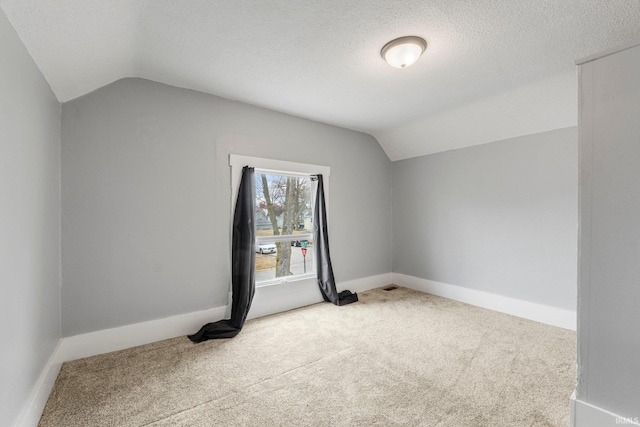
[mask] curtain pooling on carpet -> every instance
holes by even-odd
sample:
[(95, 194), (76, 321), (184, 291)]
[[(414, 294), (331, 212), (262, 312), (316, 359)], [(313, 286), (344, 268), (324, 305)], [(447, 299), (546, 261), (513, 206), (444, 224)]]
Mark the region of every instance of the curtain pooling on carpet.
[(190, 340), (196, 343), (211, 339), (231, 338), (237, 335), (243, 327), (252, 302), (255, 291), (255, 279), (254, 275), (255, 255), (254, 249), (255, 231), (255, 214), (254, 203), (255, 199), (254, 174), (254, 168), (244, 166), (242, 173), (234, 215), (232, 237), (232, 303), (231, 318), (222, 320), (204, 325), (197, 333), (187, 336)]
[(314, 225), (314, 232), (315, 258), (317, 269), (317, 281), (324, 300), (340, 306), (352, 303), (358, 301), (358, 295), (347, 290), (338, 293), (336, 287), (329, 251), (328, 232), (323, 183), (323, 178), (321, 174), (314, 176), (317, 180), (317, 190), (313, 217)]

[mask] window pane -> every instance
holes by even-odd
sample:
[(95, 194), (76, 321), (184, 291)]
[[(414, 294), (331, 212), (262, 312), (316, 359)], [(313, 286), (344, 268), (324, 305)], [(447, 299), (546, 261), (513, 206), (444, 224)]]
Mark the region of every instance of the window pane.
[[(313, 251), (314, 249), (313, 241), (304, 240), (300, 241), (295, 240), (290, 242), (282, 242), (272, 243), (264, 242), (256, 245), (256, 270), (255, 281), (260, 282), (268, 280), (272, 280), (279, 277), (299, 275), (307, 273), (314, 273)], [(286, 270), (290, 274), (281, 274)], [(280, 262), (280, 268), (278, 271), (278, 262)]]
[[(282, 277), (312, 272), (312, 244), (307, 240), (309, 236), (301, 236), (313, 232), (312, 209), (311, 195), (312, 191), (312, 182), (308, 176), (282, 175), (261, 172), (257, 170), (255, 175), (256, 197), (256, 233), (257, 237), (274, 236), (291, 236), (291, 240), (267, 242), (262, 239), (256, 246), (257, 257), (256, 262), (256, 282)], [(300, 239), (296, 239), (296, 235), (301, 235)], [(306, 257), (302, 256), (305, 251)]]

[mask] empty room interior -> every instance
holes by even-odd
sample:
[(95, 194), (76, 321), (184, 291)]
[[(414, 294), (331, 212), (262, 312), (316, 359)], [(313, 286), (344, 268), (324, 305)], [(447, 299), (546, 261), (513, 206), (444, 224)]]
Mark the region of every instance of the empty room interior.
[(415, 425), (436, 426), (640, 426), (640, 120), (640, 5), (636, 0), (443, 1), (412, 0), (179, 2), (167, 0), (0, 0), (0, 418), (1, 426)]

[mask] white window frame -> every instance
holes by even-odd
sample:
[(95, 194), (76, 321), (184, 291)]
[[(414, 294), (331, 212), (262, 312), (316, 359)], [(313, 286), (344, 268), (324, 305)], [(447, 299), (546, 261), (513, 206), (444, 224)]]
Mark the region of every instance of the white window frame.
[[(233, 215), (243, 166), (249, 166), (255, 168), (257, 172), (278, 175), (310, 176), (321, 174), (323, 175), (323, 184), (325, 195), (325, 200), (327, 215), (329, 211), (328, 203), (329, 185), (330, 167), (325, 166), (278, 160), (231, 154), (229, 158), (229, 162), (231, 169), (231, 221), (233, 221)], [(309, 273), (276, 278), (264, 281), (256, 282), (256, 287), (262, 287), (302, 281), (307, 281), (311, 282), (315, 285), (317, 266), (314, 265), (313, 272)], [(277, 242), (282, 241), (291, 241), (290, 236), (257, 236), (254, 244), (263, 241)], [(312, 234), (296, 235), (298, 237), (312, 239)], [(317, 187), (314, 186), (312, 193), (312, 202), (315, 202), (315, 192)]]

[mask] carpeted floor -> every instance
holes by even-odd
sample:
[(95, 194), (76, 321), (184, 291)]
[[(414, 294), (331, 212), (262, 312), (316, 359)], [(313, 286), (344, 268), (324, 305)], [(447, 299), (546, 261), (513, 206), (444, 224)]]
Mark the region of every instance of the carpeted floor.
[(400, 425), (419, 426), (567, 426), (569, 422), (569, 397), (575, 387), (575, 333), (404, 288), (389, 291), (378, 289), (359, 294), (360, 302), (342, 308), (325, 303), (250, 321), (236, 338), (195, 344), (183, 337), (65, 363), (62, 368), (41, 419), (40, 426), (305, 426)]

